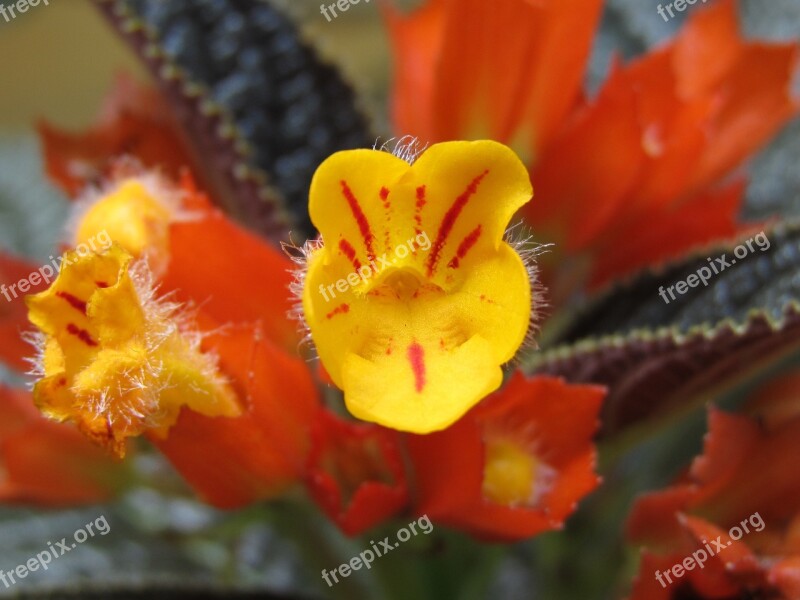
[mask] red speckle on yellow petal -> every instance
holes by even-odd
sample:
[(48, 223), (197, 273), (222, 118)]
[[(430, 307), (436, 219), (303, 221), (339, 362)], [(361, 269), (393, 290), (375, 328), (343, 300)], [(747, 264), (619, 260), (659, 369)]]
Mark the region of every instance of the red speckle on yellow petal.
[(419, 343), (415, 342), (408, 346), (408, 358), (411, 364), (415, 379), (415, 388), (417, 392), (421, 392), (424, 389), (426, 381), (425, 376), (424, 348)]
[(432, 276), (436, 268), (441, 252), (448, 237), (452, 230), (459, 215), (466, 205), (471, 197), (476, 193), (481, 182), (489, 172), (488, 169), (473, 179), (462, 194), (456, 198), (453, 204), (448, 210), (444, 216), (436, 239), (430, 252), (427, 267), (427, 271), (428, 277)]
[(67, 324), (67, 332), (75, 336), (88, 346), (94, 347), (98, 346), (97, 342), (93, 340), (89, 333), (85, 330), (78, 327), (72, 323)]
[(74, 308), (85, 314), (86, 314), (87, 305), (86, 302), (81, 300), (75, 296), (67, 292), (60, 291), (55, 294), (66, 301)]
[(337, 315), (342, 314), (349, 312), (349, 305), (345, 303), (340, 305), (326, 315), (326, 319), (331, 319)]
[(361, 267), (360, 261), (356, 257), (356, 252), (352, 245), (345, 239), (341, 239), (339, 243), (339, 247), (343, 254), (350, 260), (354, 267), (357, 272)]

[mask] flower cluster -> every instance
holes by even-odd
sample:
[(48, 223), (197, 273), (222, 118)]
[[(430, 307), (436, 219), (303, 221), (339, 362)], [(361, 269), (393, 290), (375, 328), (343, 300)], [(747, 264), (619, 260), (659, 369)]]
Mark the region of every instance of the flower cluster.
[[(51, 285), (41, 282), (23, 302), (0, 303), (0, 361), (21, 372), (29, 351), (19, 333), (35, 346), (32, 392), (0, 388), (0, 499), (57, 505), (108, 499), (133, 482), (119, 462), (143, 437), (163, 454), (202, 500), (218, 508), (237, 508), (302, 490), (346, 535), (357, 535), (401, 514), (425, 517), (483, 540), (512, 542), (559, 528), (599, 483), (596, 440), (608, 388), (535, 373), (522, 366), (545, 319), (545, 284), (553, 307), (631, 273), (748, 228), (736, 220), (744, 185), (729, 175), (797, 111), (788, 91), (798, 46), (746, 42), (738, 31), (734, 0), (723, 0), (696, 11), (674, 41), (628, 64), (615, 64), (607, 82), (591, 101), (581, 92), (585, 66), (602, 0), (430, 0), (409, 15), (383, 8), (396, 63), (392, 103), (394, 128), (414, 140), (390, 150), (361, 148), (336, 152), (319, 164), (309, 186), (308, 215), (318, 234), (300, 247), (275, 245), (218, 208), (213, 174), (202, 168), (176, 121), (167, 118), (168, 99), (127, 79), (120, 81), (97, 125), (81, 135), (41, 127), (48, 174), (74, 201), (66, 234), (64, 267)], [(789, 475), (800, 432), (797, 375), (770, 385), (736, 415), (711, 408), (705, 451), (675, 486), (639, 498), (629, 518), (628, 539), (645, 548), (632, 598), (799, 597), (798, 480)], [(711, 538), (731, 545), (669, 589), (649, 574), (670, 568)], [(0, 284), (17, 280), (36, 266), (0, 253)], [(767, 525), (742, 542), (726, 538), (730, 527), (757, 512)], [(518, 216), (555, 247), (536, 264), (541, 249), (511, 223)], [(79, 255), (73, 250), (103, 232), (110, 247)]]

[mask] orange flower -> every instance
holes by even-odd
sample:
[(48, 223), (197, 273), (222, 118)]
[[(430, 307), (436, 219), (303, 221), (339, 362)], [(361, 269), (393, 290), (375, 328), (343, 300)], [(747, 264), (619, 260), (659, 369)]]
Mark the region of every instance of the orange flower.
[[(83, 256), (68, 252), (61, 274), (50, 289), (29, 300), (32, 320), (45, 336), (40, 341), (42, 378), (36, 384), (37, 404), (53, 418), (74, 420), (89, 435), (121, 455), (127, 438), (144, 434), (156, 443), (202, 497), (216, 506), (232, 507), (275, 495), (302, 479), (309, 442), (309, 427), (319, 398), (310, 373), (295, 351), (299, 339), (289, 318), (289, 261), (277, 251), (226, 219), (195, 187), (187, 175), (180, 187), (159, 175), (126, 167), (102, 189), (75, 204), (74, 245), (105, 235), (116, 244), (108, 250)], [(235, 277), (244, 259), (251, 269), (246, 277)], [(158, 294), (150, 281), (160, 277)]]
[(706, 8), (697, 8), (676, 41), (625, 66), (615, 65), (608, 81), (593, 101), (579, 101), (579, 85), (601, 2), (593, 0), (506, 1), (499, 5), (478, 1), (431, 0), (407, 19), (387, 11), (396, 60), (394, 111), (396, 131), (428, 141), (489, 136), (513, 146), (527, 157), (538, 199), (522, 209), (541, 240), (557, 242), (556, 251), (544, 258), (552, 281), (556, 264), (563, 280), (551, 286), (559, 298), (571, 290), (575, 281), (598, 285), (643, 266), (675, 256), (691, 248), (735, 233), (743, 186), (739, 183), (722, 185), (723, 179), (781, 128), (797, 111), (788, 91), (796, 65), (797, 44), (746, 43), (739, 34), (734, 0), (723, 0)]
[(511, 541), (525, 539), (543, 531), (560, 528), (580, 499), (595, 488), (599, 480), (594, 472), (596, 453), (591, 441), (598, 424), (597, 416), (605, 392), (600, 387), (569, 385), (558, 379), (539, 377), (527, 379), (518, 372), (503, 389), (486, 399), (447, 430), (423, 436), (407, 435), (407, 443), (416, 474), (417, 494), (416, 513), (428, 515), (433, 521), (464, 529), (482, 538)]
[(602, 7), (602, 0), (513, 0), (491, 3), (480, 0), (427, 0), (424, 6), (407, 17), (387, 6), (385, 12), (395, 59), (392, 113), (395, 131), (414, 136), (428, 143), (458, 139), (492, 139), (511, 144), (521, 156), (535, 163), (552, 140), (580, 96), (585, 66)]
[(57, 506), (108, 501), (121, 489), (127, 476), (126, 470), (89, 442), (72, 427), (53, 423), (42, 417), (35, 408), (30, 394), (0, 385), (0, 501)]
[(289, 355), (270, 341), (259, 326), (237, 326), (206, 338), (202, 346), (217, 351), (221, 371), (230, 379), (238, 395), (245, 403), (244, 413), (236, 418), (212, 418), (185, 408), (167, 437), (151, 439), (204, 500), (220, 508), (232, 508), (277, 495), (303, 479), (311, 443), (310, 432), (313, 416), (318, 409), (318, 393), (303, 360)]
[(325, 409), (318, 411), (312, 436), (313, 444), (308, 460), (307, 485), (310, 494), (321, 508), (346, 534), (353, 536), (393, 516), (405, 507), (408, 501), (408, 491), (402, 458), (399, 450), (397, 433), (377, 426), (345, 421)]
[[(717, 598), (759, 592), (777, 598), (796, 599), (800, 586), (797, 567), (800, 563), (800, 482), (795, 475), (800, 436), (798, 376), (792, 375), (766, 388), (748, 405), (755, 418), (711, 410), (704, 454), (696, 459), (687, 475), (673, 487), (646, 495), (637, 501), (628, 522), (628, 537), (647, 546), (632, 597), (644, 599), (672, 598), (679, 588), (700, 598)], [(666, 583), (666, 572), (712, 540), (711, 549), (716, 551), (700, 569), (692, 568), (671, 585)], [(662, 573), (663, 584), (654, 585), (656, 568)]]

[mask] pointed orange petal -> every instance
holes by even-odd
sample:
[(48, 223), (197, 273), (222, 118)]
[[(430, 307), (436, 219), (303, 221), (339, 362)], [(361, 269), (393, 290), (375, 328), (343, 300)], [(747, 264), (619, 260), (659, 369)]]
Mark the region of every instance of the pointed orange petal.
[(104, 452), (86, 439), (72, 426), (48, 421), (36, 410), (30, 393), (14, 390), (0, 385), (0, 501), (28, 503), (51, 506), (63, 506), (105, 501), (112, 498), (123, 482), (126, 473), (125, 469)]
[[(602, 5), (599, 0), (545, 0), (535, 3), (518, 0), (490, 4), (481, 0), (431, 0), (426, 6), (408, 17), (402, 17), (389, 9), (387, 18), (394, 46), (395, 66), (394, 121), (397, 132), (418, 136), (427, 142), (487, 137), (506, 142), (520, 140), (531, 154), (536, 155), (547, 143), (579, 96), (586, 62)], [(562, 43), (567, 38), (571, 40), (569, 46)]]
[(16, 371), (27, 371), (30, 367), (24, 359), (32, 354), (32, 347), (22, 339), (22, 332), (30, 330), (27, 318), (27, 308), (24, 302), (24, 295), (39, 292), (47, 286), (47, 282), (38, 271), (42, 266), (1, 252), (0, 250), (0, 360)]
[(770, 45), (752, 44), (744, 52), (721, 84), (723, 103), (709, 131), (710, 140), (708, 149), (697, 168), (693, 181), (695, 188), (707, 185), (737, 166), (762, 146), (797, 112), (800, 105), (791, 99), (789, 92), (789, 83), (797, 70), (799, 45)]
[(679, 80), (680, 96), (687, 97), (704, 94), (712, 91), (733, 66), (745, 44), (740, 33), (735, 0), (719, 0), (713, 4), (694, 10), (674, 43), (674, 71)]
[[(221, 372), (228, 376), (238, 395), (246, 401), (246, 410), (241, 416), (233, 418), (211, 418), (185, 409), (165, 438), (150, 438), (203, 499), (219, 508), (233, 508), (278, 495), (301, 480), (309, 445), (310, 426), (317, 407), (317, 392), (304, 361), (290, 356), (268, 341), (260, 327), (241, 327), (225, 330), (206, 339), (205, 345), (219, 353)], [(208, 328), (213, 321), (206, 319), (203, 328)]]
[(668, 206), (656, 211), (640, 214), (621, 222), (615, 234), (610, 234), (599, 249), (591, 277), (588, 282), (590, 286), (599, 286), (622, 273), (628, 273), (681, 255), (688, 248), (705, 245), (719, 239), (730, 239), (743, 229), (735, 220), (742, 203), (745, 186), (743, 182), (735, 182), (727, 187), (702, 194), (679, 207), (673, 208)]

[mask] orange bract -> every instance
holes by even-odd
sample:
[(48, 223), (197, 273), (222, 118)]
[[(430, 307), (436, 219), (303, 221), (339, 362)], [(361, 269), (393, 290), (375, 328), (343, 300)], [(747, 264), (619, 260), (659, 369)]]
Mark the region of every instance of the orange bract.
[(34, 408), (31, 394), (0, 385), (0, 501), (26, 503), (54, 506), (101, 502), (111, 499), (124, 483), (127, 476), (125, 470), (102, 451), (87, 440), (73, 427), (48, 421)]
[[(758, 419), (711, 410), (704, 454), (696, 459), (686, 476), (672, 487), (645, 495), (635, 504), (628, 522), (628, 535), (636, 542), (647, 544), (647, 549), (632, 598), (646, 600), (672, 597), (652, 581), (654, 569), (668, 570), (709, 540), (721, 538), (725, 550), (710, 558), (704, 569), (688, 573), (685, 579), (700, 599), (740, 595), (746, 590), (775, 594), (775, 598), (795, 598), (800, 585), (796, 569), (800, 556), (796, 532), (800, 519), (800, 485), (795, 474), (800, 432), (798, 378), (796, 374), (777, 381), (763, 390), (749, 406)], [(730, 540), (728, 533), (735, 526), (743, 532), (740, 540)]]
[(557, 529), (574, 510), (578, 501), (597, 486), (599, 479), (594, 471), (596, 454), (592, 439), (598, 424), (597, 416), (605, 391), (599, 387), (566, 384), (562, 380), (545, 377), (526, 378), (518, 373), (502, 390), (487, 398), (448, 429), (424, 436), (408, 435), (407, 442), (417, 476), (418, 503), (415, 509), (419, 515), (426, 514), (434, 521), (464, 529), (481, 538), (510, 541), (524, 539), (546, 530)]
[(417, 136), (424, 142), (489, 136), (514, 147), (527, 158), (538, 200), (522, 209), (541, 241), (556, 242), (556, 251), (545, 256), (545, 276), (558, 299), (572, 291), (576, 281), (596, 287), (644, 266), (675, 257), (692, 248), (736, 233), (742, 186), (725, 184), (724, 178), (776, 133), (798, 110), (788, 91), (797, 62), (797, 45), (750, 43), (739, 34), (734, 1), (726, 0), (694, 10), (685, 28), (673, 42), (624, 66), (617, 64), (595, 100), (584, 101), (579, 97), (583, 73), (601, 2), (575, 0), (509, 1), (503, 2), (432, 0), (408, 17), (386, 10), (395, 56), (394, 120), (397, 133)]

